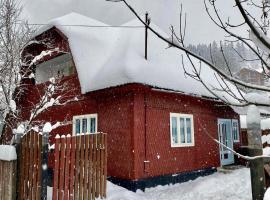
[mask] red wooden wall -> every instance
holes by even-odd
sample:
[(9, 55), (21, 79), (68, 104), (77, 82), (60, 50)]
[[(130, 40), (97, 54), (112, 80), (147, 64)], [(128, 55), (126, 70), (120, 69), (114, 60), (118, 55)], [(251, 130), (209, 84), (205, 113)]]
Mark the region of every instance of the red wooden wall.
[[(216, 138), (218, 138), (217, 127), (217, 119), (220, 118), (238, 119), (238, 115), (232, 111), (232, 109), (228, 107), (216, 107), (214, 102), (193, 97), (179, 94), (168, 93), (156, 91), (150, 91), (145, 94), (141, 93), (135, 94), (134, 109), (134, 120), (135, 154), (135, 177), (136, 179), (144, 177), (155, 176), (195, 170), (212, 167), (217, 167), (220, 165), (218, 145), (203, 132), (200, 124), (206, 128), (210, 134)], [(193, 114), (194, 116), (195, 147), (182, 147), (172, 148), (170, 141), (170, 112)], [(147, 126), (143, 127), (144, 121), (145, 121)], [(144, 165), (145, 160), (150, 162), (148, 162)]]

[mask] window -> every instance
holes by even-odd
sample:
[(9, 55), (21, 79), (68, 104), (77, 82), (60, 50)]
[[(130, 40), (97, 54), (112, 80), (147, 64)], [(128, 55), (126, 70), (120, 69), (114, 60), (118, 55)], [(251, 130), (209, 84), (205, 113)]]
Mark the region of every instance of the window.
[(38, 84), (43, 83), (47, 81), (52, 77), (56, 78), (60, 78), (74, 74), (74, 67), (71, 55), (69, 54), (66, 54), (62, 55), (42, 63), (37, 65), (36, 68), (36, 83)]
[(238, 120), (233, 119), (232, 122), (232, 130), (233, 138), (234, 142), (240, 142), (239, 133), (239, 129)]
[(96, 133), (97, 131), (97, 114), (90, 114), (88, 115), (74, 116), (73, 119), (73, 135), (76, 135), (84, 133)]
[(194, 146), (194, 130), (193, 119), (193, 115), (187, 114), (170, 113), (170, 126), (171, 146), (174, 147), (181, 147)]

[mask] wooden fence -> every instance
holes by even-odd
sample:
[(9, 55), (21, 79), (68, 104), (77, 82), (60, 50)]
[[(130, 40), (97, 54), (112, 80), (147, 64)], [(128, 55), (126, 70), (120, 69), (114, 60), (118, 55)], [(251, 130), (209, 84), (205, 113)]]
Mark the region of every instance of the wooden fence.
[(19, 176), (18, 199), (23, 200), (40, 200), (41, 198), (41, 171), (42, 173), (41, 164), (42, 139), (42, 135), (38, 134), (34, 132), (30, 132), (23, 137), (21, 143), (20, 152), (19, 157), (20, 155), (19, 161), (20, 165), (19, 172)]
[(16, 169), (17, 161), (1, 161), (0, 159), (0, 200), (15, 200), (16, 196), (16, 191), (15, 193), (16, 185)]
[(64, 199), (67, 200), (71, 199), (78, 200), (76, 199), (93, 200), (98, 197), (101, 198), (106, 198), (107, 157), (107, 135), (103, 133), (96, 134), (89, 134), (72, 137), (68, 136), (67, 137), (63, 136), (61, 138), (57, 136), (55, 144), (55, 164), (54, 171), (53, 194), (53, 200), (60, 200)]

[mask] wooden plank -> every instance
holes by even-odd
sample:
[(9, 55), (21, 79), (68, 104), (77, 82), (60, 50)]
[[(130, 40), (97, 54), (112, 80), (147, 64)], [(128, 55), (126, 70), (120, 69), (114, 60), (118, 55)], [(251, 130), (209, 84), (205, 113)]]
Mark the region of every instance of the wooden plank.
[(37, 192), (36, 197), (38, 200), (41, 199), (41, 179), (42, 169), (41, 163), (42, 159), (41, 158), (42, 154), (41, 156), (42, 146), (42, 135), (40, 134), (38, 134), (38, 158), (37, 173), (38, 171), (37, 178)]
[(60, 150), (59, 152), (60, 146), (60, 137), (58, 134), (55, 139), (55, 150), (54, 155), (55, 159), (54, 166), (54, 174), (53, 191), (53, 195), (52, 200), (56, 200), (58, 199), (59, 179), (59, 160)]
[(5, 175), (3, 181), (4, 179), (4, 188), (3, 195), (3, 199), (6, 199), (4, 200), (8, 199), (7, 190), (7, 185), (8, 179), (7, 172), (8, 174), (6, 163), (8, 163), (4, 161), (3, 164), (3, 172)]
[(74, 199), (77, 200), (79, 199), (79, 188), (80, 172), (79, 168), (80, 160), (80, 136), (76, 136), (76, 153), (75, 160), (76, 158), (75, 163), (76, 163), (75, 166), (75, 174), (74, 191)]
[(70, 184), (69, 184), (70, 168), (70, 161), (71, 155), (70, 157), (71, 146), (70, 148), (71, 142), (71, 138), (69, 134), (66, 138), (66, 153), (65, 160), (66, 158), (65, 167), (65, 178), (64, 176), (65, 182), (65, 190), (64, 192), (65, 200), (69, 200), (69, 188)]
[(32, 200), (33, 198), (33, 193), (32, 189), (33, 185), (33, 142), (34, 138), (33, 140), (34, 135), (33, 134), (35, 133), (31, 132), (29, 134), (29, 172), (28, 172), (29, 174), (28, 179), (29, 187), (29, 191), (28, 196), (29, 200)]
[(3, 178), (3, 168), (2, 170), (3, 166), (3, 161), (0, 160), (0, 200), (4, 199), (2, 197), (4, 185)]
[(76, 137), (72, 137), (71, 140), (71, 152), (70, 169), (70, 185), (69, 187), (70, 191), (69, 196), (70, 200), (73, 200), (74, 198), (74, 181), (75, 165), (75, 160), (76, 144)]
[(25, 178), (24, 185), (24, 199), (29, 199), (28, 195), (29, 189), (28, 183), (29, 177), (29, 164), (30, 166), (29, 159), (29, 154), (30, 156), (29, 147), (29, 141), (30, 135), (28, 134), (26, 134), (25, 149), (25, 167), (24, 174)]
[(8, 182), (7, 178), (8, 180), (7, 172), (7, 168), (5, 160), (3, 163), (3, 172), (5, 175), (3, 180), (4, 182), (3, 187), (4, 185), (3, 195), (3, 199), (7, 199), (8, 198), (7, 195), (7, 180)]
[(107, 134), (104, 134), (104, 141), (105, 149), (105, 153), (104, 157), (105, 155), (104, 162), (104, 177), (105, 181), (104, 182), (104, 198), (106, 198), (107, 194), (106, 196), (107, 188), (107, 152), (108, 148), (107, 139)]
[(7, 198), (5, 199), (10, 200), (15, 200), (16, 194), (16, 167), (17, 161), (15, 160), (16, 161), (12, 161), (6, 162), (7, 172), (6, 176), (8, 176), (8, 179), (6, 183), (7, 187)]
[(84, 165), (85, 157), (84, 159), (85, 153), (84, 154), (85, 146), (85, 135), (83, 135), (79, 138), (81, 139), (80, 152), (80, 174), (79, 189), (79, 199), (84, 199), (83, 196), (84, 193), (83, 188), (83, 183), (85, 174), (84, 173)]
[(37, 155), (38, 155), (37, 148), (38, 141), (36, 140), (38, 140), (37, 137), (38, 137), (37, 134), (38, 133), (35, 133), (33, 139), (33, 165), (34, 163), (33, 170), (33, 200), (36, 200), (37, 183), (37, 158), (38, 160)]
[(100, 152), (101, 150), (101, 154), (100, 159), (101, 157), (100, 166), (100, 173), (101, 171), (100, 180), (100, 195), (103, 200), (104, 194), (104, 147), (105, 149), (104, 144), (104, 135), (105, 134), (101, 133), (101, 144), (100, 142), (101, 147)]
[[(5, 177), (4, 175), (2, 180), (3, 182), (2, 196), (2, 199), (4, 200), (5, 198)], [(5, 163), (3, 160), (2, 165), (2, 170), (3, 176), (5, 173)]]
[(85, 147), (85, 154), (84, 161), (85, 159), (84, 164), (84, 181), (83, 185), (84, 189), (84, 198), (87, 199), (88, 197), (88, 185), (89, 169), (89, 162), (88, 157), (89, 151), (88, 153), (89, 149), (89, 137), (90, 135), (88, 134), (86, 135), (85, 136), (85, 141), (84, 139)]
[(93, 164), (92, 162), (93, 152), (92, 148), (93, 150), (93, 135), (89, 135), (89, 153), (88, 157), (89, 165), (88, 183), (88, 199), (91, 200), (92, 198), (92, 174), (93, 176), (92, 169)]
[[(61, 136), (61, 145), (60, 149), (61, 147), (60, 154), (60, 170), (61, 174), (65, 174), (65, 161), (66, 145), (65, 147), (66, 142), (66, 138), (63, 134), (63, 136)], [(64, 192), (64, 177), (60, 177), (59, 184), (59, 199), (62, 200), (60, 199), (65, 199)]]
[(97, 153), (96, 168), (96, 197), (99, 197), (100, 193), (100, 186), (99, 188), (100, 184), (100, 144), (101, 140), (100, 142), (101, 137), (100, 139), (101, 134), (99, 132), (97, 135)]
[(17, 178), (18, 168), (18, 164), (17, 162), (19, 161), (14, 161), (13, 165), (14, 171), (16, 173), (13, 173), (12, 182), (13, 180), (13, 184), (12, 188), (13, 186), (13, 192), (12, 190), (13, 195), (12, 199), (15, 200), (17, 195), (17, 191), (18, 191), (16, 187), (17, 183)]
[(21, 152), (20, 167), (19, 178), (20, 176), (19, 181), (20, 181), (19, 184), (19, 189), (18, 200), (23, 199), (24, 189), (24, 175), (25, 159), (25, 137), (23, 137), (21, 143)]
[(95, 185), (96, 181), (96, 150), (97, 136), (95, 133), (93, 136), (93, 150), (92, 165), (92, 170), (93, 174), (92, 175), (92, 199), (95, 199), (96, 187), (96, 183)]

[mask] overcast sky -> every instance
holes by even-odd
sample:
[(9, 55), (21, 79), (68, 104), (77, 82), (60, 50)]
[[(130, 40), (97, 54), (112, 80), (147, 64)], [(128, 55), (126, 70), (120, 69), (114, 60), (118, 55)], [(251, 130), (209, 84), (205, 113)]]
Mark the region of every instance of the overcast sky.
[[(187, 19), (188, 25), (187, 30), (187, 40), (191, 43), (206, 43), (223, 38), (224, 34), (215, 27), (208, 17), (204, 8), (203, 0), (133, 0), (129, 2), (140, 14), (144, 14), (147, 10), (149, 12), (153, 22), (161, 27), (164, 31), (169, 32), (170, 24), (178, 26), (179, 22), (180, 5), (182, 2), (184, 10), (187, 14)], [(123, 3), (114, 3), (103, 0), (22, 0), (24, 7), (24, 15), (33, 23), (46, 23), (51, 19), (64, 15), (70, 12), (77, 12), (82, 14), (99, 20), (105, 23), (113, 25), (119, 25), (134, 18), (130, 11), (125, 7)], [(233, 0), (220, 0), (220, 7), (225, 16), (230, 15), (234, 18), (238, 17), (238, 11), (231, 7)]]

